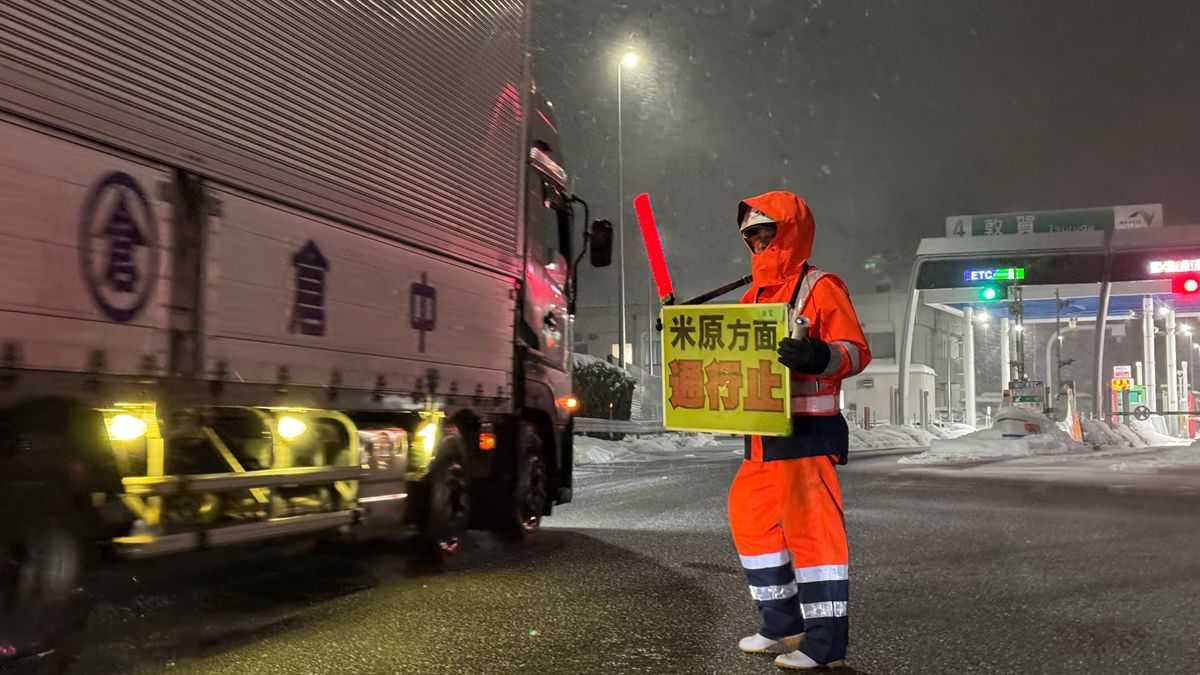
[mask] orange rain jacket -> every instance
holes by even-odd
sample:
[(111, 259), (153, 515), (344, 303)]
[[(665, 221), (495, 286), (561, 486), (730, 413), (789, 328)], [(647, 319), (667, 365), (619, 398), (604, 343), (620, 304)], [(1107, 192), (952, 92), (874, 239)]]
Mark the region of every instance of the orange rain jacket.
[(763, 253), (751, 256), (753, 284), (740, 301), (744, 303), (786, 303), (809, 319), (808, 336), (816, 341), (817, 354), (829, 354), (828, 365), (817, 375), (791, 372), (793, 427), (791, 436), (778, 438), (751, 436), (747, 438), (746, 459), (761, 461), (828, 455), (839, 456), (839, 463), (845, 463), (848, 449), (848, 428), (839, 408), (840, 381), (861, 372), (871, 361), (870, 352), (844, 282), (835, 275), (818, 270), (808, 264), (815, 233), (815, 222), (807, 203), (795, 194), (783, 191), (774, 191), (744, 200), (739, 205), (738, 224), (748, 209), (756, 209), (776, 221), (777, 233), (772, 243)]

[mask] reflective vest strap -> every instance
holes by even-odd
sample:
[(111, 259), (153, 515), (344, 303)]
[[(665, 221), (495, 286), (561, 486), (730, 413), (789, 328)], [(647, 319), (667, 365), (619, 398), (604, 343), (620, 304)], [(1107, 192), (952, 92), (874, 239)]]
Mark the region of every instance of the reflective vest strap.
[(800, 414), (821, 414), (834, 413), (839, 411), (837, 397), (830, 395), (817, 395), (815, 396), (793, 396), (791, 400), (791, 411), (793, 415)]
[(791, 390), (793, 395), (810, 395), (819, 393), (821, 388), (821, 382), (809, 379), (803, 380), (793, 379), (791, 383)]
[(829, 381), (806, 379), (802, 380), (798, 379), (793, 379), (791, 383), (791, 391), (793, 396), (807, 395), (808, 396), (825, 393), (834, 393), (837, 387), (836, 383)]
[(804, 308), (813, 287), (817, 281), (829, 273), (817, 269), (813, 266), (801, 281), (797, 289), (793, 305), (791, 307), (792, 319), (800, 314)]

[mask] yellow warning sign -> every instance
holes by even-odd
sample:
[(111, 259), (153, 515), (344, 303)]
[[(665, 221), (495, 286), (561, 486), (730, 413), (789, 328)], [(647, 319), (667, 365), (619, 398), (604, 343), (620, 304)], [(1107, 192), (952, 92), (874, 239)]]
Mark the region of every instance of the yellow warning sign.
[(662, 309), (663, 403), (665, 428), (670, 430), (784, 436), (791, 432), (790, 385), (787, 369), (777, 361), (777, 345), (788, 333), (788, 309), (786, 303), (695, 306), (667, 306)]
[(1112, 390), (1117, 391), (1128, 390), (1131, 386), (1131, 379), (1127, 378), (1116, 378), (1112, 380)]

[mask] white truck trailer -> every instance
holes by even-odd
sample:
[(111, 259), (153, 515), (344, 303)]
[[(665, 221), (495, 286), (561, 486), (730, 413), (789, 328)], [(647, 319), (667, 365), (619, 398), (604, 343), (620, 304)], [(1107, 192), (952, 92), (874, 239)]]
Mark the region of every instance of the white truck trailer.
[(518, 538), (530, 535), (553, 506), (571, 500), (572, 438), (569, 353), (574, 271), (591, 236), (593, 265), (608, 264), (613, 228), (603, 220), (577, 231), (573, 214), (583, 202), (570, 194), (551, 108), (532, 85), (527, 56), (528, 2), (439, 0), (235, 2), (216, 0), (141, 3), (116, 0), (8, 0), (0, 5), (0, 520), (0, 608), (19, 631), (37, 628), (21, 608), (46, 605), (72, 588), (88, 551), (137, 558), (291, 536), (384, 536), (414, 532), (433, 552), (451, 553), (467, 526), (488, 527)]

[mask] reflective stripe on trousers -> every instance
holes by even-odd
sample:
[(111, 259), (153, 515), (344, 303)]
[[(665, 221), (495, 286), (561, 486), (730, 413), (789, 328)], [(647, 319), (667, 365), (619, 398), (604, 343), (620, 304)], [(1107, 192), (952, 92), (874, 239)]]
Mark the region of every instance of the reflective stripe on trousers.
[(840, 491), (833, 462), (825, 456), (765, 462), (744, 460), (729, 492), (730, 525), (742, 566), (761, 618), (760, 634), (771, 639), (806, 633), (801, 649), (820, 664), (838, 660), (845, 657), (848, 634), (847, 612), (849, 597), (847, 554)]

